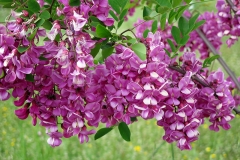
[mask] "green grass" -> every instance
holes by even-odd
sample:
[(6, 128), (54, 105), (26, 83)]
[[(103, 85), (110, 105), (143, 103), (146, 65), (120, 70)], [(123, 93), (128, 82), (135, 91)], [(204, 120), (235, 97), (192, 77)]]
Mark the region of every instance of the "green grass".
[(107, 135), (96, 141), (94, 140), (92, 135), (89, 143), (80, 144), (76, 136), (69, 139), (64, 139), (63, 143), (60, 147), (54, 148), (50, 147), (46, 142), (48, 137), (45, 133), (45, 130), (41, 127), (37, 125), (35, 127), (31, 125), (31, 117), (24, 121), (19, 120), (14, 114), (14, 110), (15, 108), (10, 101), (0, 103), (0, 115), (1, 119), (0, 126), (0, 160), (63, 160), (67, 159), (76, 160), (121, 160), (125, 159), (142, 160), (150, 159), (152, 160), (167, 159), (172, 159), (172, 153), (174, 154), (175, 160), (184, 159), (194, 160), (201, 159), (214, 159), (219, 160), (223, 159), (230, 160), (235, 160), (240, 159), (239, 147), (240, 143), (239, 141), (240, 137), (238, 126), (240, 125), (240, 118), (237, 116), (231, 123), (232, 127), (229, 131), (221, 130), (218, 132), (209, 131), (207, 123), (200, 127), (200, 139), (192, 144), (193, 149), (190, 151), (180, 151), (176, 146), (174, 142), (173, 146), (173, 153), (172, 152), (171, 144), (169, 144), (162, 140), (163, 133), (164, 133), (162, 128), (156, 125), (155, 120), (146, 121), (142, 120), (129, 126), (132, 132), (131, 138), (131, 142), (125, 142), (121, 137), (116, 128)]
[[(34, 127), (31, 124), (31, 117), (24, 121), (19, 120), (14, 114), (15, 106), (14, 107), (11, 100), (5, 102), (0, 102), (0, 160), (63, 160), (67, 159), (72, 160), (140, 160), (157, 160), (162, 159), (171, 160), (174, 154), (175, 160), (206, 160), (210, 159), (223, 160), (240, 160), (240, 154), (239, 150), (240, 140), (240, 136), (238, 126), (240, 126), (240, 119), (238, 115), (231, 123), (232, 127), (229, 131), (221, 130), (218, 132), (209, 131), (207, 123), (200, 127), (200, 135), (199, 140), (193, 143), (191, 151), (180, 151), (175, 144), (171, 145), (162, 140), (164, 132), (162, 128), (156, 125), (156, 121), (152, 120), (148, 121), (140, 120), (136, 123), (130, 125), (131, 133), (131, 142), (125, 142), (121, 137), (116, 128), (107, 135), (96, 141), (94, 141), (92, 135), (88, 144), (80, 144), (76, 136), (69, 139), (63, 139), (63, 143), (60, 147), (54, 148), (50, 147), (47, 143), (48, 136), (45, 134), (45, 130), (38, 125)], [(233, 48), (229, 49), (224, 45), (221, 50), (223, 57), (237, 76), (240, 76), (239, 66), (240, 62), (239, 55), (240, 43), (238, 42)], [(130, 21), (125, 24), (125, 28), (130, 28), (139, 14), (135, 14), (135, 17)], [(213, 3), (209, 3), (199, 7), (200, 11), (207, 8), (212, 9)], [(6, 14), (6, 10), (0, 10), (0, 19)], [(213, 69), (217, 69), (220, 65), (216, 61)]]

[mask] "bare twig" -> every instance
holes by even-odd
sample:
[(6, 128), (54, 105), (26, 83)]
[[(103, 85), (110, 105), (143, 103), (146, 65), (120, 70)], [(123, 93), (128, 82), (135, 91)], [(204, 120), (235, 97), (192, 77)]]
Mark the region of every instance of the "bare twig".
[(231, 0), (226, 0), (226, 1), (229, 5), (231, 9), (232, 9), (234, 13), (236, 13), (238, 9), (237, 8)]

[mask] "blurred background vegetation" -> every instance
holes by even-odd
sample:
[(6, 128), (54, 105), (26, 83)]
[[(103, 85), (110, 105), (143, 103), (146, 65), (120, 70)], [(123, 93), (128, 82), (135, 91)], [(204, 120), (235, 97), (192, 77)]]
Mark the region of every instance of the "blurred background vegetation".
[[(193, 143), (192, 144), (192, 151), (180, 151), (176, 146), (176, 144), (169, 144), (162, 140), (164, 133), (163, 129), (156, 125), (156, 120), (143, 121), (145, 120), (138, 120), (140, 121), (129, 126), (132, 132), (131, 138), (131, 142), (125, 142), (119, 134), (117, 128), (112, 131), (106, 136), (96, 141), (93, 140), (93, 135), (88, 143), (84, 144), (80, 144), (76, 136), (69, 139), (64, 139), (61, 147), (53, 148), (47, 144), (48, 137), (45, 133), (45, 129), (38, 125), (34, 127), (31, 124), (31, 117), (24, 121), (19, 120), (13, 113), (16, 108), (13, 104), (13, 98), (8, 101), (4, 102), (0, 102), (0, 160), (63, 160), (67, 159), (72, 160), (157, 160), (162, 159), (166, 160), (175, 158), (177, 160), (200, 160), (204, 159), (229, 160), (240, 160), (240, 154), (239, 150), (240, 142), (240, 135), (239, 133), (240, 119), (238, 115), (231, 123), (232, 127), (229, 131), (221, 130), (218, 132), (209, 131), (207, 122), (200, 127), (200, 133), (199, 140)], [(231, 48), (229, 48), (225, 45), (221, 48), (221, 52), (224, 59), (236, 75), (240, 76), (240, 69), (238, 65), (240, 61), (240, 43), (238, 42)], [(200, 11), (214, 11), (215, 1), (196, 5), (195, 8)], [(122, 30), (132, 27), (137, 18), (141, 18), (141, 9), (138, 9), (134, 16), (130, 18), (128, 22), (125, 22)], [(4, 20), (9, 11), (0, 8), (0, 22), (4, 22)], [(217, 60), (214, 65), (214, 70), (220, 67)]]

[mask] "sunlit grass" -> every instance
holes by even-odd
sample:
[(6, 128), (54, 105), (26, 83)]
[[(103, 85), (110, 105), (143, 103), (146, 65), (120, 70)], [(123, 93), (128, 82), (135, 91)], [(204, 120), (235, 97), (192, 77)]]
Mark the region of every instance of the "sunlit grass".
[[(7, 160), (57, 160), (66, 159), (77, 160), (81, 159), (86, 160), (110, 160), (135, 159), (140, 160), (153, 159), (151, 160), (167, 159), (167, 160), (172, 158), (171, 145), (163, 141), (161, 137), (163, 136), (164, 132), (162, 128), (156, 125), (156, 121), (152, 120), (148, 121), (141, 120), (140, 121), (129, 126), (132, 132), (131, 138), (131, 142), (125, 142), (121, 137), (116, 128), (107, 135), (96, 141), (94, 141), (92, 136), (89, 143), (84, 144), (80, 144), (76, 136), (69, 139), (64, 139), (63, 143), (60, 147), (54, 148), (50, 147), (47, 143), (47, 136), (44, 129), (38, 125), (34, 127), (31, 124), (31, 118), (29, 118), (25, 121), (21, 121), (15, 117), (14, 112), (15, 107), (12, 105), (11, 101), (0, 103), (0, 115), (1, 119), (0, 126), (0, 140), (1, 144), (0, 151), (0, 159)], [(200, 127), (200, 136), (198, 141), (192, 143), (192, 151), (179, 151), (174, 142), (174, 153), (175, 159), (187, 159), (191, 160), (198, 159), (217, 159), (235, 160), (240, 157), (239, 146), (239, 140), (240, 136), (238, 127), (240, 124), (240, 118), (236, 117), (231, 124), (233, 126), (229, 131), (221, 130), (218, 132), (209, 131), (207, 123)]]

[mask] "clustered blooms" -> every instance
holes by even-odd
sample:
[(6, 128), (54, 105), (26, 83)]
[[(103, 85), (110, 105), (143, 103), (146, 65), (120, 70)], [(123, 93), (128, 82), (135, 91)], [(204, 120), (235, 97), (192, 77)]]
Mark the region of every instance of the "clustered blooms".
[[(218, 52), (222, 44), (222, 36), (230, 36), (226, 42), (229, 47), (235, 43), (240, 35), (240, 4), (238, 0), (232, 1), (236, 7), (235, 13), (232, 13), (232, 10), (225, 0), (218, 0), (216, 6), (218, 13), (210, 12), (205, 12), (199, 16), (198, 21), (205, 20), (205, 23), (201, 26), (199, 28), (204, 34), (215, 48)], [(186, 49), (193, 52), (198, 50), (201, 56), (200, 59), (205, 59), (209, 57), (211, 52), (210, 50), (196, 31), (190, 32), (190, 37), (188, 41), (185, 46), (181, 48), (181, 51), (186, 50)], [(136, 29), (136, 34), (138, 38), (143, 38), (143, 32), (147, 29), (151, 30), (151, 28), (153, 21), (149, 21), (141, 25), (137, 25), (144, 21), (139, 19), (137, 23), (135, 23)], [(167, 42), (167, 38), (173, 40), (171, 33), (171, 25), (167, 24), (164, 30), (158, 29), (161, 34), (162, 38), (164, 39), (163, 42), (166, 46), (166, 47), (170, 52), (170, 47)], [(187, 11), (183, 14), (188, 18), (191, 17), (191, 13)]]
[[(227, 39), (227, 44), (229, 47), (235, 43), (238, 39), (238, 36), (240, 36), (240, 2), (237, 0), (233, 0), (233, 3), (235, 7), (236, 8), (233, 8), (237, 10), (233, 11), (232, 10), (228, 3), (227, 3), (223, 0), (218, 0), (216, 7), (217, 7), (218, 12), (217, 14), (219, 18), (219, 23), (222, 30), (221, 34), (230, 36), (229, 37), (228, 41)], [(236, 13), (233, 13), (234, 12)]]
[[(143, 41), (147, 47), (147, 59), (143, 61), (128, 47), (121, 45), (116, 45), (114, 54), (108, 57), (103, 64), (94, 65), (92, 56), (90, 52), (97, 42), (101, 44), (101, 40), (93, 40), (84, 28), (88, 22), (89, 14), (94, 15), (107, 26), (112, 26), (113, 20), (107, 16), (110, 8), (106, 0), (84, 1), (80, 7), (70, 7), (67, 0), (58, 0), (64, 7), (57, 9), (57, 15), (64, 15), (65, 33), (62, 32), (62, 23), (54, 21), (51, 29), (48, 33), (43, 29), (38, 29), (33, 39), (29, 39), (30, 30), (35, 28), (33, 22), (37, 19), (34, 15), (30, 17), (27, 12), (17, 13), (12, 11), (12, 16), (16, 19), (7, 23), (6, 28), (0, 25), (0, 100), (6, 100), (10, 98), (9, 90), (12, 90), (12, 96), (16, 99), (13, 104), (18, 107), (14, 114), (20, 119), (26, 119), (30, 114), (33, 126), (39, 121), (40, 125), (46, 128), (49, 138), (47, 142), (53, 147), (61, 145), (63, 137), (68, 138), (72, 136), (78, 136), (80, 143), (89, 142), (89, 135), (97, 133), (92, 127), (98, 127), (99, 123), (104, 123), (107, 127), (111, 127), (121, 122), (132, 124), (131, 118), (141, 117), (145, 119), (156, 119), (158, 125), (163, 127), (165, 131), (164, 140), (170, 143), (175, 141), (180, 149), (191, 149), (190, 142), (197, 140), (199, 135), (198, 127), (204, 123), (204, 118), (209, 118), (211, 125), (210, 130), (218, 131), (220, 126), (224, 129), (230, 129), (229, 122), (235, 117), (231, 112), (236, 103), (229, 90), (231, 83), (225, 80), (222, 72), (218, 71), (208, 74), (202, 71), (202, 65), (193, 52), (186, 52), (179, 59), (179, 63), (168, 57), (164, 50), (165, 46), (161, 32), (149, 33), (147, 38)], [(36, 45), (40, 37), (49, 37), (42, 45)], [(60, 41), (55, 40), (57, 35), (60, 35)], [(20, 52), (19, 47), (25, 50)], [(198, 81), (204, 81), (204, 85)]]

